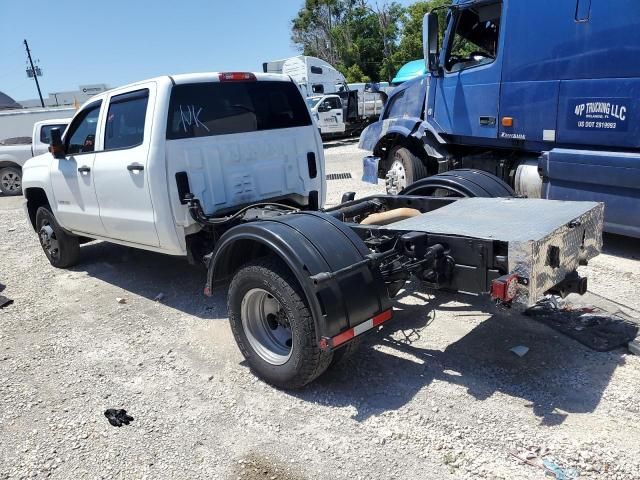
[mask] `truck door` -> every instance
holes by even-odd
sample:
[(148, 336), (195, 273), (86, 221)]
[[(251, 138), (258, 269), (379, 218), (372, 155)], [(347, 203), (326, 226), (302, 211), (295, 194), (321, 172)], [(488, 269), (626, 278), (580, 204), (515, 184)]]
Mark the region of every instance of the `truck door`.
[(499, 46), (501, 24), (502, 2), (488, 3), (472, 5), (466, 8), (452, 10), (449, 16), (447, 33), (442, 58), (443, 73), (432, 82), (435, 86), (434, 106), (430, 115), (444, 133), (458, 136), (496, 138), (497, 132), (499, 99), (502, 64)]
[(149, 87), (121, 94), (112, 94), (108, 100), (106, 118), (101, 127), (101, 146), (96, 153), (94, 172), (94, 182), (100, 210), (100, 216), (108, 237), (151, 246), (159, 245), (149, 187), (148, 158), (149, 154), (154, 95), (153, 89)]
[(102, 101), (97, 101), (90, 104), (77, 113), (66, 132), (64, 141), (66, 150), (66, 158), (58, 159), (54, 158), (51, 164), (50, 178), (55, 199), (55, 215), (60, 224), (68, 230), (101, 236), (105, 233), (104, 228), (100, 220), (99, 209), (94, 187), (93, 174), (95, 155), (95, 141), (99, 115)]
[(337, 96), (328, 96), (323, 99), (318, 107), (319, 125), (322, 133), (340, 133), (345, 131), (345, 124), (343, 118), (343, 111), (341, 99)]

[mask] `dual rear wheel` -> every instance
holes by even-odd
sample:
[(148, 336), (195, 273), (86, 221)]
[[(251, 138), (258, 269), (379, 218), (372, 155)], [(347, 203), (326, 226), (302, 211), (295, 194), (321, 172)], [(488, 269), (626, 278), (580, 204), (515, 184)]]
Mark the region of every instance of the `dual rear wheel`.
[(229, 288), (228, 303), (230, 324), (236, 341), (249, 366), (260, 378), (277, 387), (291, 389), (299, 388), (311, 382), (331, 366), (345, 359), (357, 347), (357, 343), (352, 343), (333, 352), (320, 349), (317, 341), (315, 323), (305, 297), (295, 277), (289, 269), (279, 258), (271, 256), (254, 260), (244, 266), (235, 274)]

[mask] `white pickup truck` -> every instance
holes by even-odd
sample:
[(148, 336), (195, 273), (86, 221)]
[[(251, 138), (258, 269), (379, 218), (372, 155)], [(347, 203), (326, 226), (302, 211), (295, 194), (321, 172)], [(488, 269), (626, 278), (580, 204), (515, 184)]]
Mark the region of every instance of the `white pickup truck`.
[(306, 99), (322, 136), (338, 136), (358, 133), (371, 122), (377, 120), (384, 106), (383, 97), (386, 95), (379, 92), (369, 92), (362, 90), (347, 90), (339, 93), (311, 96)]
[(391, 300), (411, 277), (429, 288), (489, 295), (495, 301), (510, 305), (531, 306), (546, 293), (585, 292), (587, 279), (579, 277), (575, 269), (600, 252), (603, 206), (592, 202), (558, 202), (514, 198), (511, 187), (485, 172), (462, 170), (423, 179), (402, 195), (379, 195), (356, 200), (348, 193), (337, 207), (322, 210), (326, 188), (323, 150), (320, 136), (298, 87), (290, 78), (280, 75), (233, 72), (163, 76), (99, 94), (81, 107), (61, 137), (59, 129), (51, 130), (50, 152), (30, 159), (23, 168), (23, 185), (27, 215), (52, 266), (66, 268), (80, 260), (80, 244), (93, 238), (206, 262), (208, 270), (204, 291), (208, 295), (215, 286), (228, 285), (228, 315), (236, 342), (254, 373), (278, 387), (293, 388), (304, 386), (356, 347), (361, 334), (377, 329), (392, 318)]
[(18, 195), (22, 193), (22, 167), (28, 159), (46, 152), (49, 146), (50, 140), (50, 133), (53, 128), (64, 130), (71, 119), (50, 119), (37, 122), (34, 124), (32, 137), (30, 141), (27, 136), (24, 140), (22, 138), (12, 139), (7, 139), (0, 143), (0, 191), (5, 195)]

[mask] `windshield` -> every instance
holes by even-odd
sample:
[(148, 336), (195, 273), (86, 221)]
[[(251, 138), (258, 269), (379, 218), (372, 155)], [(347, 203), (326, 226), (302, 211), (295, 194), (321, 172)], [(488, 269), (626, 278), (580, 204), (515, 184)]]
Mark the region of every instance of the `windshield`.
[(318, 103), (322, 98), (323, 97), (315, 97), (311, 98), (307, 98), (306, 101), (310, 109), (313, 109)]

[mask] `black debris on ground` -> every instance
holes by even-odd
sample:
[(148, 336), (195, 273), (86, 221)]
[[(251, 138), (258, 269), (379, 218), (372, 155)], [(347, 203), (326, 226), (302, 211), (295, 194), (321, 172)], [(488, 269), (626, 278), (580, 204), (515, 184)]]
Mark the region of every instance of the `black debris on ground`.
[(123, 425), (127, 425), (135, 419), (127, 414), (126, 410), (122, 409), (108, 409), (103, 413), (111, 425), (115, 427), (120, 427)]
[[(0, 309), (1, 309), (12, 304), (13, 304), (13, 300), (1, 295), (0, 296)], [(0, 290), (1, 292), (1, 288)]]
[(621, 316), (591, 307), (579, 307), (575, 309), (568, 305), (560, 306), (551, 301), (544, 301), (527, 311), (527, 315), (575, 340), (593, 350), (601, 352), (609, 351), (625, 346), (637, 337), (640, 329), (640, 325), (625, 319)]

